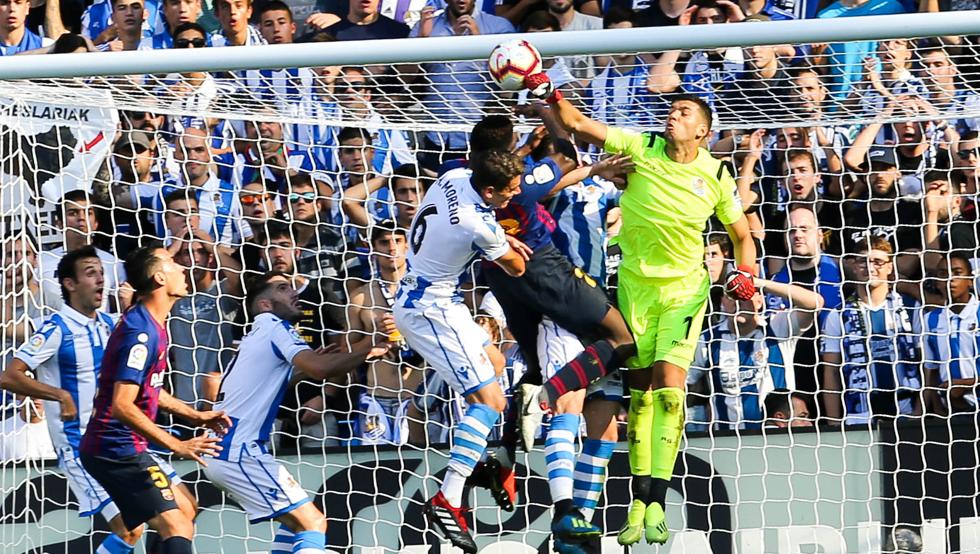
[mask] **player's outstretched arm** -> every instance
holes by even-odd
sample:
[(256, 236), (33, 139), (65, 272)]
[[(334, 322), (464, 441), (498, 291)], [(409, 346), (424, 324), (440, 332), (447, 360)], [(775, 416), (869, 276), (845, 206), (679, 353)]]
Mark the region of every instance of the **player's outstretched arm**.
[(531, 95), (552, 105), (561, 125), (578, 139), (583, 140), (600, 148), (604, 146), (606, 138), (607, 126), (588, 117), (570, 102), (564, 99), (561, 91), (557, 90), (546, 74), (542, 72), (525, 77), (525, 86)]
[(28, 373), (31, 369), (20, 359), (14, 358), (0, 377), (0, 388), (16, 394), (39, 399), (60, 402), (60, 420), (65, 421), (71, 421), (77, 419), (78, 415), (77, 408), (70, 393), (66, 390), (50, 386), (30, 377)]
[(332, 350), (319, 349), (315, 351), (311, 349), (303, 350), (295, 355), (292, 362), (295, 367), (294, 378), (305, 378), (316, 381), (322, 381), (337, 377), (343, 376), (357, 369), (366, 361), (371, 361), (383, 357), (391, 348), (390, 342), (376, 346), (366, 344), (350, 352), (339, 352)]

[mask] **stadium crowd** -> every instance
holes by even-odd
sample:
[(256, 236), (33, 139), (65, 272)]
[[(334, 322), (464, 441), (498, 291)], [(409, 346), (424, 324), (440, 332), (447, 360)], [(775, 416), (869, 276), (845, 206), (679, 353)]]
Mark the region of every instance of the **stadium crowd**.
[[(672, 95), (684, 92), (707, 99), (724, 127), (707, 145), (715, 156), (728, 160), (760, 251), (760, 293), (748, 303), (723, 296), (721, 284), (734, 257), (723, 229), (708, 226), (705, 264), (715, 286), (694, 370), (689, 373), (689, 431), (753, 429), (794, 425), (865, 425), (884, 419), (976, 412), (980, 309), (973, 278), (978, 244), (980, 65), (971, 36), (923, 39), (556, 58), (545, 65), (553, 81), (596, 119), (614, 125), (642, 127), (660, 124)], [(426, 131), (389, 124), (393, 91), (419, 99), (425, 115), (447, 124), (475, 124), (494, 95), (483, 62), (446, 62), (409, 70), (374, 66), (170, 75), (153, 81), (158, 90), (207, 104), (235, 86), (282, 113), (318, 114), (352, 122), (350, 127), (280, 124), (274, 114), (259, 122), (201, 119), (124, 111), (104, 169), (87, 190), (70, 190), (49, 204), (52, 231), (39, 238), (25, 229), (3, 238), (2, 330), (4, 363), (63, 303), (57, 263), (66, 252), (94, 245), (103, 264), (103, 309), (120, 314), (132, 300), (120, 260), (148, 238), (162, 241), (187, 272), (191, 294), (177, 302), (170, 317), (170, 393), (193, 406), (208, 406), (248, 324), (241, 308), (243, 275), (275, 269), (295, 278), (304, 312), (300, 333), (315, 348), (353, 349), (367, 341), (387, 342), (391, 306), (412, 240), (408, 231), (423, 196), (445, 162), (467, 156), (467, 133)], [(372, 0), (317, 3), (316, 12), (300, 1), (202, 0), (0, 0), (0, 55), (189, 48), (396, 38), (718, 24), (978, 8), (975, 2), (872, 0), (700, 0), (521, 0), (475, 5), (474, 0)], [(285, 396), (279, 415), (280, 447), (445, 442), (462, 405), (444, 386), (426, 378), (424, 360), (405, 347), (325, 385), (302, 383)], [(559, 159), (578, 179), (560, 184), (543, 202), (553, 220), (555, 244), (586, 274), (615, 293), (619, 191), (613, 182), (589, 174), (595, 151), (560, 151), (543, 127), (523, 138), (521, 155)], [(507, 357), (499, 378), (506, 391), (520, 381), (525, 363), (476, 264), (463, 290), (476, 318)], [(3, 395), (3, 458), (53, 455), (37, 442), (45, 436), (41, 403)], [(762, 130), (738, 124), (759, 113), (800, 125)], [(546, 108), (515, 97), (520, 117), (535, 118)], [(306, 96), (281, 90), (309, 78), (317, 83)]]

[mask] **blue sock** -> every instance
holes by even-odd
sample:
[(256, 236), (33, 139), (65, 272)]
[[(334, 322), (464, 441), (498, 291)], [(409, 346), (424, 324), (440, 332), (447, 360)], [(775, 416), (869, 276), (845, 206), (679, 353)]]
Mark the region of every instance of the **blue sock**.
[(96, 550), (96, 554), (130, 554), (134, 551), (134, 546), (131, 546), (118, 536), (114, 534), (109, 534)]
[(275, 535), (270, 550), (270, 554), (291, 554), (295, 538), (295, 534), (290, 529), (281, 523), (280, 526)]
[(548, 473), (548, 483), (553, 503), (566, 500), (571, 500), (573, 496), (573, 469), (575, 461), (575, 441), (580, 429), (581, 416), (577, 414), (560, 414), (552, 418), (545, 442), (545, 457)]
[(461, 505), (463, 488), (466, 480), (482, 457), (487, 445), (487, 438), (500, 417), (499, 413), (486, 405), (480, 404), (473, 404), (468, 407), (465, 415), (456, 428), (452, 441), (447, 473), (441, 488), (442, 493), (450, 504), (457, 507)]
[(582, 452), (575, 466), (574, 493), (574, 502), (587, 520), (591, 520), (601, 494), (606, 476), (607, 467), (613, 453), (615, 442), (593, 439), (585, 439)]
[(294, 539), (292, 547), (292, 554), (324, 554), (326, 543), (326, 535), (317, 531), (304, 531), (296, 533)]

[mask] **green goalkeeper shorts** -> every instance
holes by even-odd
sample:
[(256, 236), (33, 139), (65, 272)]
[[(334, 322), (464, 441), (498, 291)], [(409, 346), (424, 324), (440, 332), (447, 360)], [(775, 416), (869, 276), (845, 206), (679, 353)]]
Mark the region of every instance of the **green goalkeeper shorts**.
[(637, 355), (627, 360), (627, 367), (632, 369), (652, 367), (655, 362), (664, 361), (688, 370), (694, 358), (709, 295), (710, 284), (707, 272), (702, 268), (684, 277), (678, 278), (649, 278), (630, 272), (620, 272), (618, 278), (618, 306), (636, 340)]

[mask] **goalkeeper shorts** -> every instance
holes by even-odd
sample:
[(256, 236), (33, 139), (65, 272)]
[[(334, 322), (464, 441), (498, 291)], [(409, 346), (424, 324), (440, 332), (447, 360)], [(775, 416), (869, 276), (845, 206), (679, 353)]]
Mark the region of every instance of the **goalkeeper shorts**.
[(700, 269), (682, 278), (650, 278), (621, 270), (618, 277), (618, 306), (636, 341), (637, 355), (627, 360), (627, 367), (632, 369), (652, 367), (655, 362), (664, 361), (687, 370), (692, 364), (701, 330), (709, 293), (710, 283), (706, 270)]

